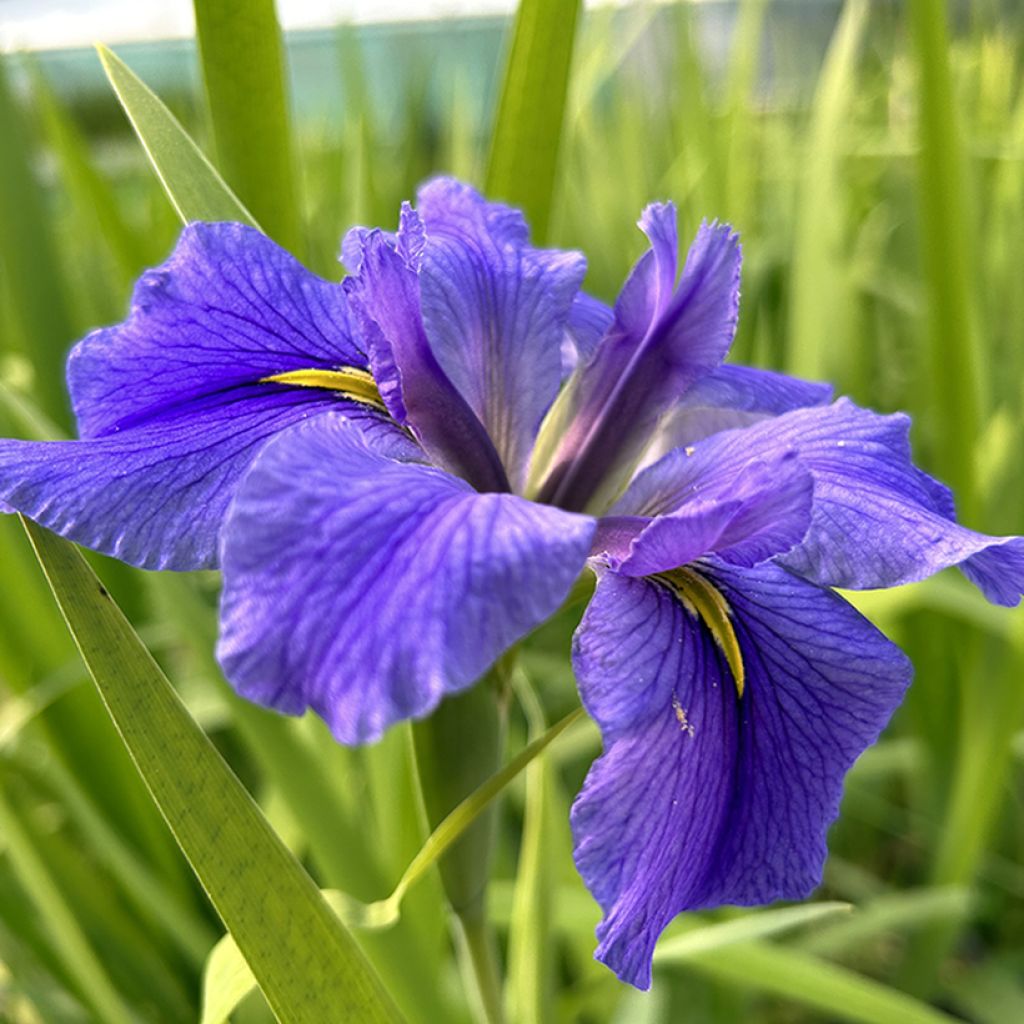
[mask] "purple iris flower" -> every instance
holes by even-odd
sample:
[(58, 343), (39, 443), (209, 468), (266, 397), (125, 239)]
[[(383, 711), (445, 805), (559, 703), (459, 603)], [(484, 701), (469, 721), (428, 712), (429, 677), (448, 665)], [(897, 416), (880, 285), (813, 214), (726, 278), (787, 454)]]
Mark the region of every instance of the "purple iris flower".
[(625, 981), (647, 987), (656, 938), (681, 910), (805, 897), (818, 884), (845, 771), (886, 725), (911, 678), (907, 658), (830, 588), (888, 588), (957, 564), (996, 604), (1015, 605), (1024, 587), (1024, 539), (983, 536), (956, 524), (951, 492), (911, 464), (905, 415), (882, 416), (831, 395), (829, 387), (724, 362), (737, 323), (740, 249), (729, 227), (705, 223), (679, 270), (675, 212), (670, 204), (648, 206), (639, 223), (651, 242), (610, 309), (580, 291), (585, 267), (581, 254), (530, 247), (523, 216), (450, 179), (437, 179), (403, 208), (397, 234), (355, 228), (342, 245), (350, 275), (342, 284), (320, 280), (258, 232), (236, 224), (190, 224), (166, 264), (141, 276), (126, 323), (91, 334), (71, 352), (68, 380), (82, 440), (48, 443), (0, 440), (0, 500), (68, 538), (145, 568), (223, 568), (220, 662), (240, 694), (286, 713), (315, 709), (342, 743), (370, 742), (396, 721), (427, 715), (446, 696), (471, 686), (504, 651), (556, 612), (587, 565), (598, 579), (572, 648), (582, 701), (602, 730), (604, 745), (572, 810), (576, 864), (604, 911), (597, 955)]

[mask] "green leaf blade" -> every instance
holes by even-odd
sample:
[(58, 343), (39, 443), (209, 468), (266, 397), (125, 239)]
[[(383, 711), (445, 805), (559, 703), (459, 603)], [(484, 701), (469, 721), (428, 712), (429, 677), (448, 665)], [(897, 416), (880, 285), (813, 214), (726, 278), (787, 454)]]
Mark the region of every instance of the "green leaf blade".
[(493, 134), (486, 183), (487, 195), (523, 207), (538, 242), (545, 239), (550, 219), (576, 29), (581, 0), (522, 0), (519, 6)]
[(72, 545), (25, 519), (29, 537), (80, 652), (137, 767), (178, 842), (245, 957), (279, 1020), (293, 1024), (317, 1024), (329, 1020), (390, 1024), (402, 1019), (350, 934), (331, 911), (314, 884), (272, 830), (251, 798), (185, 709), (168, 681), (79, 553)]
[(215, 136), (218, 161), (225, 177), (272, 238), (294, 253), (300, 249), (301, 236), (280, 27), (276, 17), (273, 0), (194, 0), (197, 34), (204, 81)]
[(226, 184), (210, 162), (163, 103), (115, 53), (100, 45), (98, 53), (105, 72), (174, 208), (185, 223), (195, 220), (242, 222), (258, 228), (256, 220)]
[[(954, 1018), (896, 989), (798, 950), (759, 941), (730, 943), (720, 948), (709, 948), (686, 958), (687, 965), (715, 979), (734, 985), (776, 995), (823, 1012), (829, 1020), (854, 1022), (861, 1024), (953, 1024)], [(717, 927), (728, 928), (729, 923)]]

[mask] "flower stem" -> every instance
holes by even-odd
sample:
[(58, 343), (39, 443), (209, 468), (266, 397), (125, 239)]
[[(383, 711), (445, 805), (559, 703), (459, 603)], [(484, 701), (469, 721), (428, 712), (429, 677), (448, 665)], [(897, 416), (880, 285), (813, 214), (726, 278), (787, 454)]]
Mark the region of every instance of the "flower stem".
[(502, 991), (502, 982), (494, 934), (485, 918), (481, 916), (469, 917), (457, 916), (460, 941), (460, 957), (464, 975), (469, 975), (479, 1003), (478, 1008), (483, 1024), (503, 1024), (504, 1018)]
[[(444, 701), (430, 717), (413, 725), (414, 747), (425, 809), (430, 827), (434, 828), (466, 797), (470, 795), (499, 769), (503, 756), (508, 697), (507, 664), (501, 663), (469, 690)], [(473, 976), (485, 1024), (500, 1024), (502, 1000), (497, 955), (486, 914), (486, 894), (496, 822), (496, 805), (492, 803), (438, 861), (442, 885), (456, 921), (456, 936), (467, 972)]]

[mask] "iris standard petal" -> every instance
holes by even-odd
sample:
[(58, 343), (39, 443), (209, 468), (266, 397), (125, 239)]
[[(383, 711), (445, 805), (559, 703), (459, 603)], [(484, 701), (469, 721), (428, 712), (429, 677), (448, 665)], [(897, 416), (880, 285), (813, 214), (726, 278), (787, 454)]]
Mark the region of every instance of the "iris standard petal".
[(794, 409), (823, 405), (832, 400), (833, 389), (830, 384), (806, 381), (780, 373), (741, 365), (722, 365), (700, 380), (687, 392), (661, 425), (644, 457), (647, 465), (674, 448), (686, 446), (722, 430), (739, 428)]
[(571, 308), (562, 345), (562, 376), (567, 378), (581, 362), (589, 359), (612, 324), (614, 316), (612, 309), (604, 303), (582, 291), (577, 294)]
[(670, 205), (648, 207), (640, 222), (653, 244), (631, 273), (616, 304), (614, 322), (588, 362), (579, 367), (545, 423), (531, 479), (531, 491), (544, 501), (570, 508), (599, 507), (613, 498), (643, 453), (660, 418), (695, 384), (721, 363), (732, 341), (738, 313), (740, 251), (736, 236), (727, 226), (704, 224), (691, 247), (678, 286), (672, 288), (676, 266), (672, 245), (675, 234), (675, 211)]
[[(283, 389), (270, 396), (240, 387), (226, 397), (192, 401), (187, 407), (157, 416), (138, 426), (91, 440), (48, 442), (0, 440), (0, 500), (68, 539), (143, 568), (188, 570), (217, 567), (220, 528), (237, 484), (262, 446), (274, 434), (323, 410), (323, 401), (309, 389)], [(373, 412), (353, 412), (365, 430), (392, 430)]]
[(341, 418), (325, 417), (280, 436), (262, 452), (237, 495), (226, 528), (219, 656), (228, 678), (244, 696), (291, 714), (312, 706), (343, 743), (374, 740), (394, 721), (426, 715), (444, 696), (472, 685), (506, 648), (557, 610), (584, 565), (595, 524), (589, 518), (538, 505), (509, 494), (478, 494), (462, 481), (432, 467), (394, 461), (395, 452), (375, 450)]
[(719, 634), (667, 584), (604, 572), (574, 642), (574, 664), (584, 703), (603, 731), (604, 753), (593, 765), (572, 812), (576, 863), (604, 912), (596, 955), (624, 980), (643, 988), (649, 987), (654, 944), (667, 923), (680, 911), (730, 904), (748, 905), (807, 896), (820, 880), (827, 828), (838, 812), (843, 777), (861, 751), (877, 737), (901, 699), (912, 675), (908, 659), (842, 599), (771, 564), (748, 570), (702, 564), (696, 568), (721, 597), (742, 662), (746, 685), (740, 697)]
[(438, 363), (424, 331), (419, 302), (419, 283), (415, 272), (383, 233), (375, 230), (362, 236), (359, 273), (345, 280), (345, 288), (369, 350), (373, 374), (388, 409), (398, 422), (409, 425), (432, 458), (483, 491), (507, 491), (510, 487), (499, 456), (482, 423)]
[(367, 358), (350, 325), (342, 286), (317, 277), (256, 229), (233, 223), (193, 223), (184, 228), (173, 254), (162, 266), (143, 273), (135, 288), (127, 322), (93, 332), (73, 349), (68, 362), (69, 387), (81, 437), (96, 437), (119, 430), (192, 401), (285, 373), (312, 369), (367, 368)]
[(521, 214), (488, 202), (472, 189), (446, 178), (427, 183), (418, 193), (418, 208), (426, 234), (419, 271), (422, 316), (430, 346), (441, 367), (484, 425), (503, 462), (513, 489), (521, 489), (533, 443), (542, 419), (558, 393), (562, 377), (562, 345), (573, 304), (587, 267), (581, 253), (533, 248), (527, 245)]

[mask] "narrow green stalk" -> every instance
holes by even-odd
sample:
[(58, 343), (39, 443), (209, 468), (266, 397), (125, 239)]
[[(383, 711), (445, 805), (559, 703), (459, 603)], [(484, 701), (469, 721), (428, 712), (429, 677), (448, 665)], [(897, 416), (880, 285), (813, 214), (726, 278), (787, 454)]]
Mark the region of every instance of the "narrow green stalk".
[(78, 987), (83, 998), (101, 1020), (113, 1024), (130, 1024), (132, 1017), (81, 929), (46, 865), (35, 848), (31, 837), (4, 793), (0, 789), (0, 833), (3, 837), (7, 856), (24, 889), (37, 908), (60, 962)]
[(537, 241), (545, 241), (551, 212), (573, 51), (581, 0), (522, 0), (518, 9), (493, 135), (486, 179), (487, 193), (524, 209)]
[[(413, 737), (421, 788), (429, 825), (435, 829), (459, 803), (490, 778), (500, 768), (504, 746), (507, 707), (506, 667), (501, 664), (469, 690), (444, 701), (430, 717), (413, 725)], [(476, 984), (487, 1024), (501, 1020), (501, 987), (486, 915), (486, 893), (496, 826), (496, 805), (490, 806), (438, 861), (443, 888), (457, 922), (456, 935)]]
[(299, 209), (284, 69), (285, 63), (281, 35), (273, 0), (194, 0), (197, 33), (204, 79), (214, 131), (219, 166), (226, 179), (268, 234), (288, 249), (297, 252), (301, 243)]
[[(552, 766), (549, 756), (541, 755), (526, 769), (526, 787), (522, 835), (508, 939), (508, 982), (507, 1002), (510, 1017), (521, 1024), (544, 1024), (552, 1019), (553, 960), (552, 921), (557, 891), (549, 866), (557, 860), (552, 849), (549, 823), (552, 812)], [(531, 740), (546, 734), (546, 723), (543, 707), (525, 674), (520, 672), (515, 679), (516, 694), (526, 716)]]
[(495, 939), (492, 930), (483, 917), (468, 918), (460, 916), (458, 920), (458, 932), (460, 939), (460, 954), (466, 974), (470, 974), (479, 1000), (479, 1010), (482, 1020), (488, 1024), (501, 1024), (504, 1020), (502, 1004), (502, 983)]
[(845, 250), (847, 244), (843, 205), (835, 201), (841, 190), (846, 126), (857, 94), (856, 66), (871, 7), (865, 0), (848, 0), (835, 30), (817, 86), (800, 179), (801, 201), (797, 204), (792, 267), (788, 368), (796, 375), (813, 379), (826, 379), (834, 375), (846, 358), (857, 358), (851, 342), (854, 331)]
[(950, 64), (950, 42), (945, 3), (934, 0), (911, 0), (909, 11), (919, 79), (919, 178), (920, 240), (929, 316), (928, 350), (931, 387), (927, 401), (938, 414), (933, 423), (942, 454), (937, 466), (955, 491), (963, 519), (970, 520), (974, 504), (974, 459), (980, 420), (976, 353), (979, 348), (972, 297), (968, 198), (965, 169)]
[[(936, 832), (937, 847), (930, 877), (933, 887), (968, 887), (975, 880), (1003, 806), (1013, 767), (1013, 739), (1024, 716), (1024, 688), (1020, 684), (1024, 650), (1024, 633), (1018, 626), (1013, 635), (1013, 653), (1006, 656), (1006, 668), (994, 678), (986, 679), (984, 699), (980, 699), (977, 675), (965, 670), (960, 679), (959, 736), (951, 794), (941, 827)], [(901, 980), (906, 990), (923, 998), (931, 994), (939, 984), (942, 965), (955, 944), (963, 922), (955, 917), (920, 932), (908, 947)], [(984, 663), (984, 649), (976, 636), (961, 664), (978, 666)]]
[[(75, 335), (75, 328), (67, 303), (62, 270), (42, 187), (37, 181), (30, 163), (32, 156), (24, 114), (8, 81), (9, 56), (0, 60), (0, 188), (0, 272), (7, 278), (11, 320), (33, 370), (35, 394), (45, 414), (65, 427), (71, 422), (61, 369), (66, 348)], [(0, 338), (0, 352), (7, 347), (9, 339)]]

